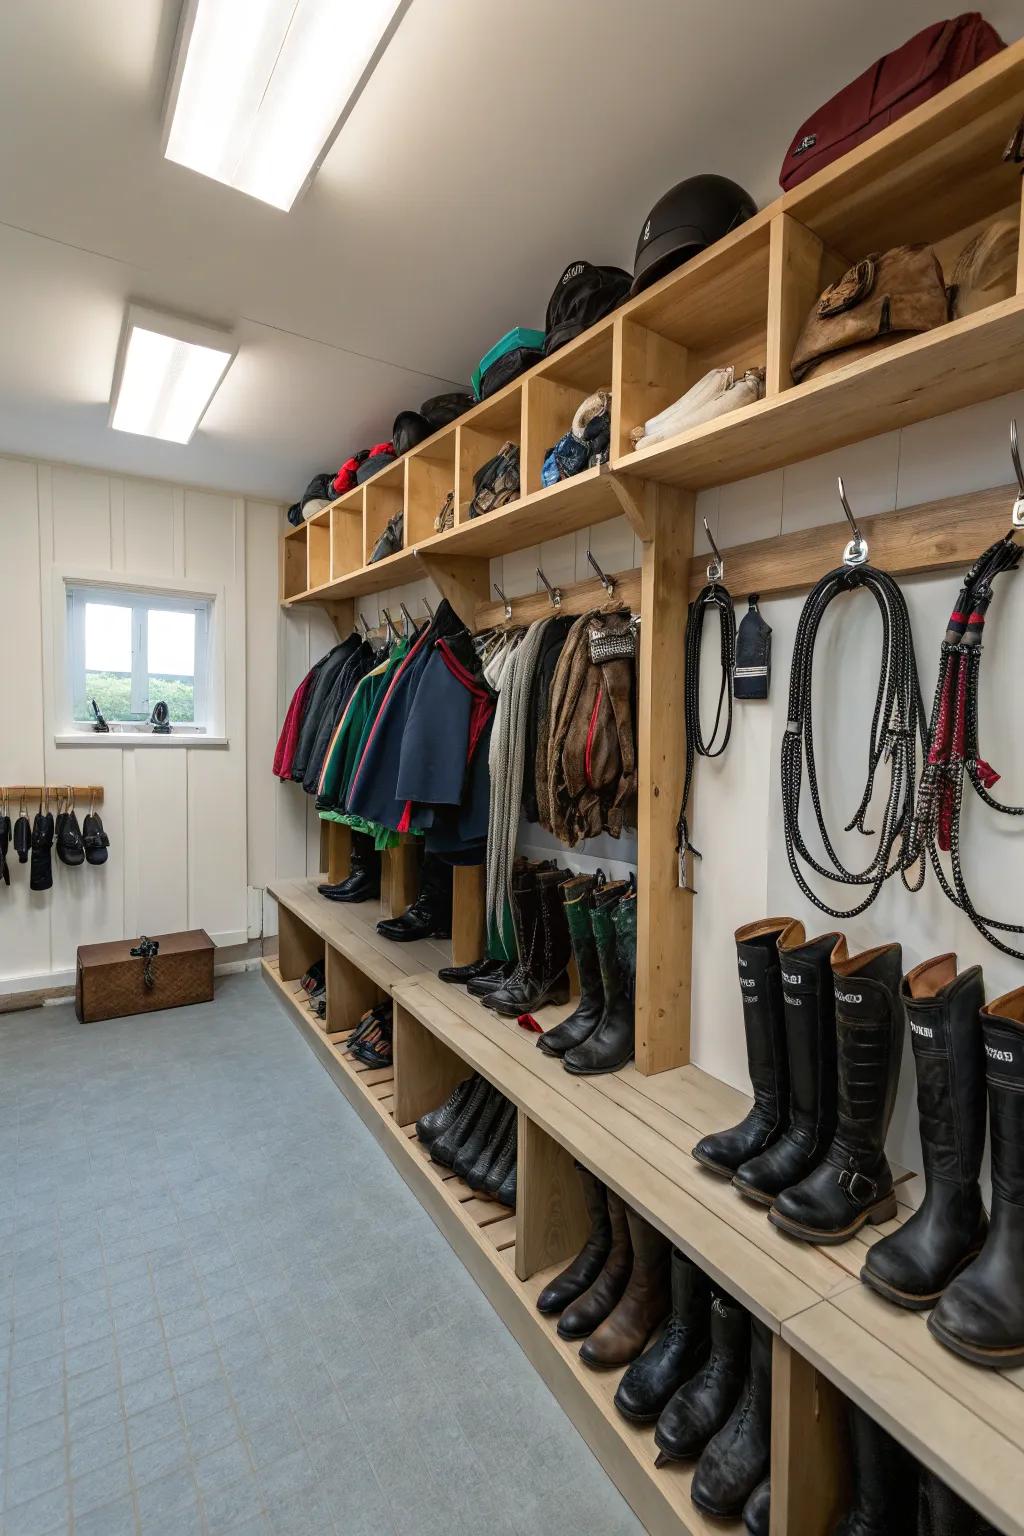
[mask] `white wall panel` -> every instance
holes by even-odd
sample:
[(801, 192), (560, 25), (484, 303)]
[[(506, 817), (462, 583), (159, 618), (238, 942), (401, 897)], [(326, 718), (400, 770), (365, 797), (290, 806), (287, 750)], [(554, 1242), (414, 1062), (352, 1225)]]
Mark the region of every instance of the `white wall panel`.
[(112, 558), (110, 501), (110, 476), (58, 465), (52, 468), (52, 535), (50, 546), (53, 560), (79, 565), (83, 569), (95, 570), (110, 569)]
[[(182, 749), (132, 748), (124, 749), (125, 808), (122, 858), (126, 858), (125, 917), (127, 935), (181, 930), (189, 926), (188, 878), (189, 812), (187, 789), (187, 751)], [(205, 927), (199, 912), (194, 919)]]
[(174, 573), (174, 518), (175, 488), (151, 481), (127, 480), (123, 482), (123, 506), (124, 552), (122, 569), (133, 574), (154, 574), (170, 578)]
[(228, 496), (186, 489), (184, 503), (185, 574), (191, 578), (224, 581), (232, 578), (235, 565), (235, 525), (234, 521), (235, 499)]

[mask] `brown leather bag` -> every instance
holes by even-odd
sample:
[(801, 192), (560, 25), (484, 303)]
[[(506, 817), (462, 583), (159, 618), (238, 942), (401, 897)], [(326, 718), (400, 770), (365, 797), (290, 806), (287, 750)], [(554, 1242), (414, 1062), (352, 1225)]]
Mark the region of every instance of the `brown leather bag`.
[(948, 304), (941, 267), (930, 245), (899, 246), (884, 253), (866, 256), (821, 294), (807, 318), (792, 359), (791, 370), (794, 381), (799, 383), (814, 374), (829, 372), (882, 347), (891, 345), (909, 334), (918, 334), (947, 322)]
[(952, 318), (961, 318), (1015, 295), (1018, 254), (1018, 222), (1015, 218), (995, 220), (970, 241), (961, 252), (953, 271), (949, 292)]

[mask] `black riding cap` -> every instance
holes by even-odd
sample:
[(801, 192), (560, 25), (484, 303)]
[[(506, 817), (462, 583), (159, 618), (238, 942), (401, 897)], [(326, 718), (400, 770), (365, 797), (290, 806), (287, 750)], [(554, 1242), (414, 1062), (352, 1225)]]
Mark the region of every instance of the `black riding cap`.
[(758, 208), (751, 196), (735, 182), (716, 174), (702, 174), (682, 180), (654, 205), (641, 231), (636, 250), (632, 293), (638, 293), (720, 239), (755, 214)]

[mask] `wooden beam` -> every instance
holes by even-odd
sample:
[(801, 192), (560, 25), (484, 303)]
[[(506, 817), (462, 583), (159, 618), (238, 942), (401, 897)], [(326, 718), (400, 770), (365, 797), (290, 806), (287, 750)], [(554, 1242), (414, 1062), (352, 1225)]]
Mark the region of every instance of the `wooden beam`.
[(846, 1495), (849, 1480), (845, 1428), (845, 1404), (840, 1392), (807, 1361), (777, 1335), (773, 1340), (771, 1440), (771, 1536), (832, 1536), (837, 1518), (847, 1506)]
[(484, 955), (486, 941), (485, 906), (485, 865), (454, 865), (453, 871), (452, 963), (457, 966), (475, 963)]
[(425, 575), (429, 576), (466, 626), (472, 627), (478, 606), (486, 601), (489, 590), (489, 561), (486, 557), (448, 556), (417, 549), (415, 553)]
[(609, 484), (623, 512), (635, 534), (645, 543), (649, 542), (653, 535), (647, 515), (645, 499), (645, 483), (631, 475), (612, 473), (609, 478)]

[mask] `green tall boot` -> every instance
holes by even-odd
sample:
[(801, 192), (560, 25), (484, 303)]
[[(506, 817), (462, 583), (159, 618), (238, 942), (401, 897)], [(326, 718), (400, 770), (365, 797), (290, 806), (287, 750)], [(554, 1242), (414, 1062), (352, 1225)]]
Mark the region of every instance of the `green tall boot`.
[(588, 1037), (578, 1046), (566, 1052), (562, 1062), (568, 1072), (578, 1075), (590, 1075), (619, 1070), (633, 1058), (635, 1043), (635, 1019), (634, 1008), (636, 961), (637, 902), (631, 883), (625, 895), (614, 894), (610, 885), (594, 896), (591, 923), (598, 954), (605, 1002), (600, 1021)]
[(536, 1038), (537, 1047), (551, 1056), (561, 1057), (570, 1049), (582, 1043), (598, 1025), (604, 1009), (604, 994), (600, 966), (591, 920), (592, 897), (604, 887), (604, 876), (597, 876), (581, 875), (563, 884), (561, 893), (580, 982), (580, 998), (576, 1010), (559, 1024)]

